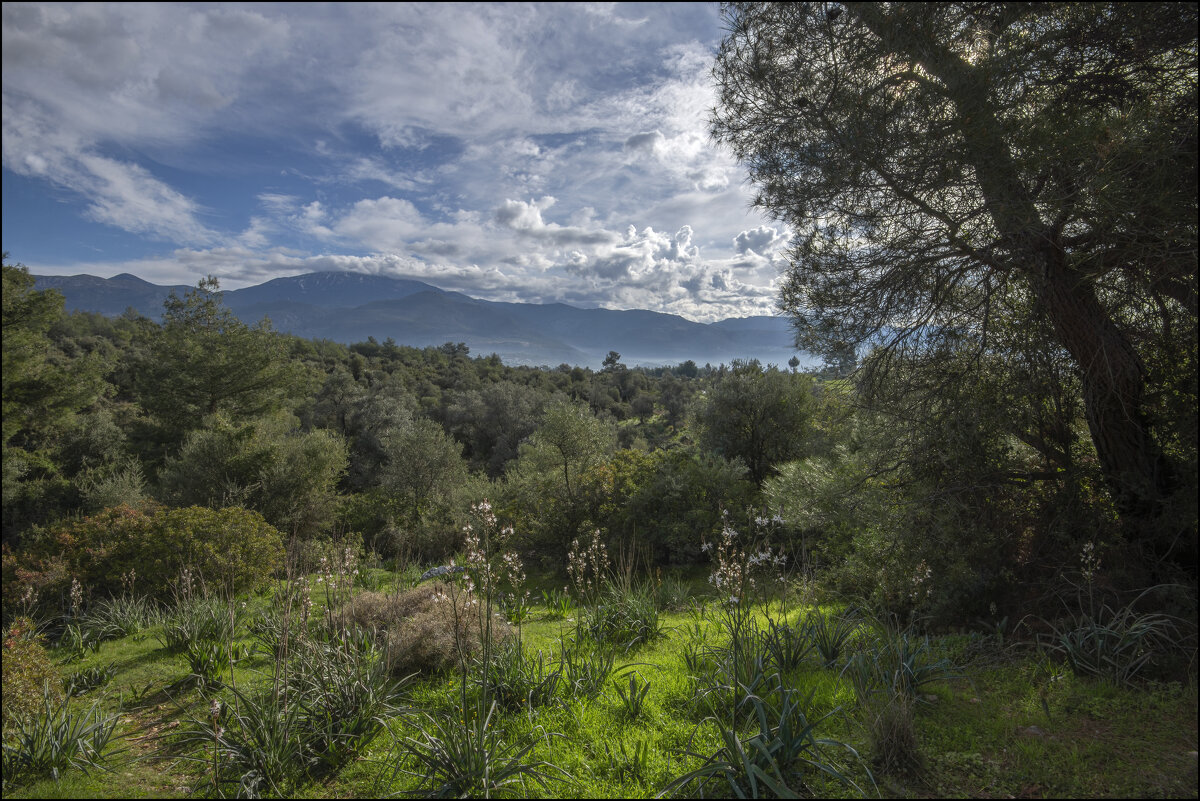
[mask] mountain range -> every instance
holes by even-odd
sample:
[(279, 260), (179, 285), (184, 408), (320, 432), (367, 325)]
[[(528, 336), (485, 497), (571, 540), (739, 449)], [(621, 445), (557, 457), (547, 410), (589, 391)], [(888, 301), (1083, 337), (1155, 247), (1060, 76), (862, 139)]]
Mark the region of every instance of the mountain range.
[[(794, 355), (807, 365), (816, 359), (793, 348), (787, 319), (768, 316), (733, 318), (703, 325), (675, 315), (639, 310), (582, 309), (562, 304), (538, 304), (485, 301), (418, 281), (347, 272), (321, 272), (271, 280), (259, 285), (222, 292), (223, 301), (243, 322), (254, 323), (267, 316), (276, 330), (307, 338), (326, 339), (349, 344), (373, 338), (418, 347), (463, 341), (477, 355), (496, 353), (508, 364), (599, 366), (610, 350), (620, 352), (624, 365), (674, 365), (690, 359), (701, 365), (755, 358), (765, 364), (784, 365)], [(64, 295), (67, 309), (117, 316), (130, 309), (159, 320), (164, 301), (172, 291), (181, 295), (195, 287), (157, 285), (126, 273), (106, 279), (93, 276), (34, 276), (37, 289), (56, 289)]]

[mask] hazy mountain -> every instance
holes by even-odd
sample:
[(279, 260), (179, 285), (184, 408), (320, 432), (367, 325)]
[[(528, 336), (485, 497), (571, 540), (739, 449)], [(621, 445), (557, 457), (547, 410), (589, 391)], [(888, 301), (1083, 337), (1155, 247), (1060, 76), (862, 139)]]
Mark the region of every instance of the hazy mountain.
[[(814, 360), (794, 351), (786, 319), (771, 317), (738, 318), (703, 325), (674, 315), (638, 310), (581, 309), (561, 304), (531, 304), (484, 301), (412, 280), (339, 272), (324, 272), (272, 280), (257, 286), (223, 292), (225, 304), (247, 323), (269, 317), (276, 329), (306, 338), (323, 338), (350, 344), (372, 337), (418, 347), (465, 341), (475, 354), (498, 353), (506, 362), (544, 365), (575, 364), (597, 367), (610, 350), (618, 351), (626, 365), (676, 364), (690, 359), (702, 365), (756, 358), (765, 363), (784, 364), (795, 354), (807, 363)], [(158, 286), (126, 274), (107, 279), (84, 275), (67, 277), (35, 276), (38, 289), (56, 288), (65, 296), (67, 309), (118, 315), (130, 307), (157, 320), (161, 315), (163, 301), (171, 291), (186, 292), (189, 286)]]

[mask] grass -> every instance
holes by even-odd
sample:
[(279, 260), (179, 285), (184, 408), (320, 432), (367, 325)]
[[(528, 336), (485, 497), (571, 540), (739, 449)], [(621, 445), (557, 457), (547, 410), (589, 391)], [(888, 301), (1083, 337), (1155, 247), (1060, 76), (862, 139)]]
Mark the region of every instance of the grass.
[[(1196, 683), (1114, 685), (1104, 679), (1075, 675), (1064, 662), (1053, 663), (1031, 652), (999, 651), (971, 635), (950, 635), (930, 640), (931, 658), (949, 657), (959, 670), (922, 685), (913, 726), (925, 768), (918, 776), (875, 773), (879, 794), (894, 797), (1196, 797)], [(712, 617), (670, 610), (660, 613), (661, 636), (615, 653), (613, 674), (594, 697), (569, 695), (561, 685), (553, 702), (506, 703), (487, 720), (487, 746), (535, 765), (549, 777), (544, 785), (530, 774), (515, 776), (508, 794), (536, 797), (656, 797), (687, 773), (703, 769), (706, 756), (736, 754), (737, 746), (696, 700), (697, 681), (684, 660), (685, 646), (702, 638), (711, 646), (721, 645), (721, 634)], [(202, 746), (189, 744), (184, 734), (190, 720), (207, 720), (209, 699), (215, 693), (228, 704), (236, 691), (248, 695), (270, 684), (274, 658), (260, 651), (238, 661), (223, 677), (228, 687), (203, 691), (187, 680), (191, 671), (185, 655), (162, 647), (159, 623), (134, 634), (106, 641), (79, 661), (51, 651), (62, 677), (112, 666), (114, 676), (76, 701), (121, 717), (103, 770), (65, 770), (59, 777), (18, 784), (5, 777), (4, 796), (24, 798), (212, 795), (211, 765)], [(453, 674), (418, 679), (407, 686), (380, 728), (343, 765), (288, 788), (297, 797), (376, 797), (419, 790), (419, 756), (401, 757), (404, 741), (422, 742), (429, 723), (413, 709), (447, 722), (458, 704), (460, 684)], [(804, 701), (806, 721), (818, 723), (812, 737), (849, 746), (866, 757), (872, 746), (859, 717), (856, 692), (841, 667), (867, 637), (861, 637), (828, 668), (818, 650), (787, 642), (781, 681)], [(521, 633), (524, 656), (550, 669), (574, 630), (579, 608), (566, 611), (535, 602)], [(808, 792), (854, 797), (854, 788), (831, 779), (822, 783), (818, 770)], [(817, 611), (833, 622), (837, 609), (787, 608), (793, 631)], [(246, 622), (263, 613), (266, 600), (247, 598)], [(744, 746), (759, 728), (750, 715), (737, 735)], [(640, 694), (636, 715), (618, 690)], [(875, 790), (857, 775), (858, 786), (869, 795)], [(314, 589), (314, 615), (324, 600)], [(389, 578), (379, 575), (370, 584), (386, 584)], [(253, 644), (244, 629), (238, 642)]]

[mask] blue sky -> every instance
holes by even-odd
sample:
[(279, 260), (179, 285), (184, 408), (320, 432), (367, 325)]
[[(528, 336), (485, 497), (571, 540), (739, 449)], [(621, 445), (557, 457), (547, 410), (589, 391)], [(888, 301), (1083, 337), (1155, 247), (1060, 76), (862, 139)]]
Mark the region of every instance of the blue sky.
[(708, 137), (711, 57), (722, 35), (718, 9), (712, 4), (436, 4), (334, 5), (3, 4), (3, 248), (35, 273), (113, 275), (128, 271), (154, 282), (191, 284), (211, 273), (230, 289), (317, 270), (349, 270), (409, 277), (484, 298), (667, 311), (703, 321), (773, 312), (787, 231), (752, 209), (744, 171)]

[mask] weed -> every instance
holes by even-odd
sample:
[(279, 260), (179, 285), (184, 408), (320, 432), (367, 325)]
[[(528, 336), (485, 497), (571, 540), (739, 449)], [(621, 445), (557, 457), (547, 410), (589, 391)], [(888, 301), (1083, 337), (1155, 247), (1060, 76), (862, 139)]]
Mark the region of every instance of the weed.
[(300, 705), (305, 757), (314, 773), (323, 774), (337, 769), (359, 753), (360, 749), (382, 730), (386, 717), (397, 712), (389, 700), (396, 695), (399, 685), (391, 676), (380, 654), (369, 641), (357, 640), (350, 634), (341, 640), (332, 642), (306, 641), (295, 649), (288, 686), (293, 703)]
[(914, 708), (920, 699), (920, 690), (932, 683), (957, 677), (957, 673), (948, 660), (933, 658), (929, 637), (917, 637), (908, 629), (900, 629), (884, 622), (882, 633), (849, 660), (842, 673), (851, 680), (865, 718), (874, 764), (885, 773), (920, 775), (925, 767), (918, 745), (914, 719)]
[(660, 638), (666, 630), (658, 608), (650, 591), (646, 588), (624, 590), (612, 585), (602, 594), (600, 602), (580, 612), (580, 628), (585, 636), (599, 643), (615, 646), (627, 651)]
[(842, 675), (848, 675), (860, 700), (865, 702), (880, 694), (888, 698), (899, 696), (911, 702), (917, 701), (921, 689), (932, 683), (958, 677), (957, 672), (947, 659), (934, 659), (928, 637), (917, 637), (907, 630), (887, 629), (848, 661)]
[(88, 652), (98, 653), (102, 642), (98, 633), (94, 630), (87, 627), (81, 622), (77, 620), (67, 624), (57, 645), (68, 653), (68, 661), (80, 661), (87, 657)]
[(766, 629), (761, 632), (761, 640), (772, 663), (779, 672), (789, 672), (803, 665), (808, 655), (815, 647), (805, 628), (796, 629), (783, 622), (778, 622), (768, 617), (766, 621)]
[[(292, 703), (278, 687), (253, 695), (246, 695), (234, 687), (228, 687), (235, 700), (223, 706), (218, 701), (213, 704), (214, 715), (211, 721), (193, 720), (193, 726), (183, 735), (182, 742), (204, 751), (212, 749), (214, 789), (221, 795), (223, 787), (232, 787), (237, 797), (260, 797), (266, 793), (284, 797), (302, 778), (310, 757), (306, 752), (299, 704)], [(208, 756), (201, 755), (190, 759), (203, 763), (208, 763)]]
[(640, 675), (634, 671), (629, 674), (628, 690), (618, 681), (613, 683), (622, 703), (622, 711), (626, 720), (633, 720), (639, 718), (645, 706), (646, 698), (651, 686), (651, 681), (640, 682)]
[(83, 627), (91, 631), (98, 640), (105, 641), (133, 635), (156, 624), (160, 618), (159, 610), (150, 598), (127, 593), (113, 598), (103, 599), (93, 604), (82, 617), (81, 622)]
[(569, 616), (574, 610), (574, 605), (568, 592), (565, 588), (561, 591), (557, 590), (541, 591), (542, 602), (546, 608), (546, 619), (561, 619)]
[(518, 641), (510, 640), (500, 645), (493, 653), (485, 674), (493, 698), (502, 710), (512, 711), (524, 708), (532, 709), (550, 703), (565, 684), (562, 664), (552, 664), (539, 650), (536, 657), (526, 658)]
[(865, 706), (869, 718), (867, 722), (874, 766), (885, 774), (919, 776), (924, 774), (925, 762), (920, 750), (915, 727), (913, 701), (902, 695), (896, 695), (882, 703)]
[(612, 749), (608, 743), (604, 744), (605, 756), (611, 774), (621, 781), (634, 781), (640, 784), (648, 779), (651, 750), (647, 742), (640, 739), (635, 742), (633, 749), (627, 749), (624, 741), (618, 741), (616, 750)]
[(654, 596), (656, 605), (663, 610), (676, 611), (686, 609), (693, 600), (693, 593), (690, 583), (677, 576), (670, 576), (655, 583)]
[(587, 700), (593, 700), (603, 692), (609, 678), (613, 674), (615, 663), (615, 653), (610, 649), (606, 649), (577, 635), (573, 638), (563, 642), (561, 653), (561, 666), (567, 689), (571, 696)]

